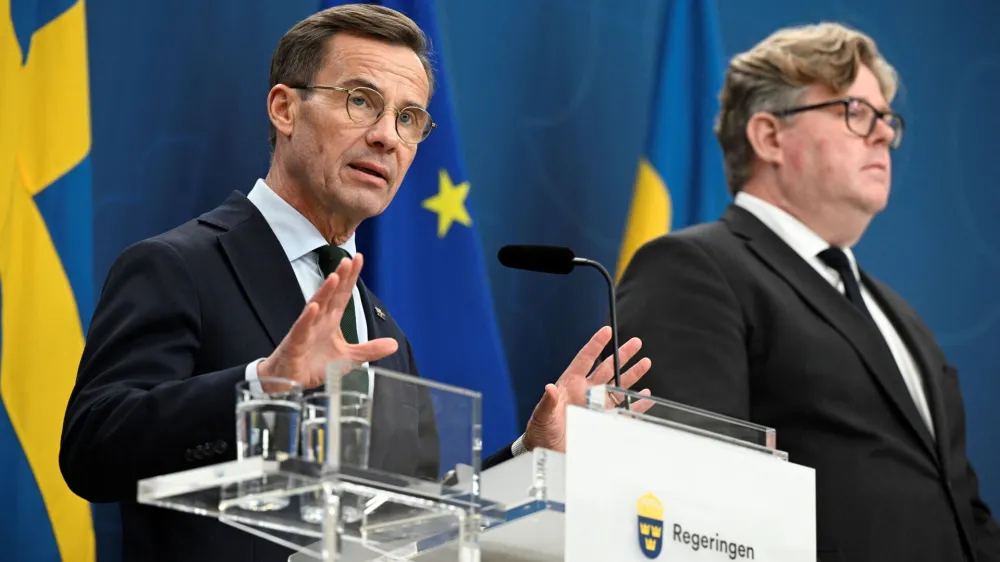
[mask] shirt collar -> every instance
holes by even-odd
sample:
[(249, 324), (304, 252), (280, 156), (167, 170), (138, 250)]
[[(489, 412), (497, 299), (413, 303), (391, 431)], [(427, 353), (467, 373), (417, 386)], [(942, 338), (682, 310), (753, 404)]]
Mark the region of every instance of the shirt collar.
[[(247, 197), (259, 210), (277, 238), (289, 261), (292, 262), (310, 253), (328, 242), (313, 224), (286, 201), (276, 194), (262, 179), (259, 178)], [(355, 233), (340, 247), (353, 257), (356, 252)]]
[[(735, 197), (734, 203), (750, 212), (768, 227), (805, 260), (809, 262), (821, 261), (816, 256), (822, 251), (832, 246), (803, 223), (787, 212), (772, 204), (748, 193), (740, 191)], [(859, 272), (856, 260), (851, 248), (841, 248), (850, 262), (855, 277), (859, 279)]]

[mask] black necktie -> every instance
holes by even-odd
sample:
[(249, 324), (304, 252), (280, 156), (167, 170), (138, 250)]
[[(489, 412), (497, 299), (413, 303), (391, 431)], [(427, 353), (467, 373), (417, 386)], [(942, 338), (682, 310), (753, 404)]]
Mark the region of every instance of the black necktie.
[[(350, 259), (349, 253), (340, 247), (329, 245), (325, 245), (316, 249), (320, 270), (325, 278), (335, 271), (342, 259), (346, 258)], [(342, 316), (341, 327), (344, 338), (349, 343), (354, 344), (358, 343), (357, 318), (355, 312), (354, 299), (352, 295)], [(355, 370), (345, 376), (342, 382), (343, 390), (348, 391), (354, 391), (367, 394), (368, 388), (368, 373), (364, 370)]]
[(824, 263), (838, 272), (844, 284), (845, 294), (848, 300), (869, 320), (874, 321), (863, 299), (859, 284), (847, 256), (841, 249), (834, 247), (830, 247), (820, 252), (818, 256)]

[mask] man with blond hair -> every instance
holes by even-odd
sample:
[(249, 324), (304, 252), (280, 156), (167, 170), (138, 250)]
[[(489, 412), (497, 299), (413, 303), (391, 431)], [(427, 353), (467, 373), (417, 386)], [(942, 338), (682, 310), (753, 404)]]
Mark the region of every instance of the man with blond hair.
[(902, 141), (905, 121), (889, 108), (897, 88), (897, 74), (868, 36), (834, 23), (782, 29), (729, 62), (715, 131), (723, 152), (728, 188), (735, 200), (719, 221), (685, 229), (654, 240), (638, 251), (624, 274), (618, 291), (620, 328), (624, 337), (640, 336), (656, 369), (645, 379), (653, 394), (776, 428), (779, 448), (788, 452), (791, 461), (816, 468), (817, 544), (819, 561), (1000, 562), (1000, 529), (979, 494), (977, 478), (967, 456), (963, 404), (956, 372), (919, 316), (899, 295), (860, 269), (851, 251), (874, 216), (886, 206), (890, 190), (891, 153)]

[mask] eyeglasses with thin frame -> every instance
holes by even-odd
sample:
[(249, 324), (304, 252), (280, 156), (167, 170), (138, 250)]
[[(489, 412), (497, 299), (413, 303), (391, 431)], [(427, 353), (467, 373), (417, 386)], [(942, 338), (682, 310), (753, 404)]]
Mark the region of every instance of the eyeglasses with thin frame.
[[(379, 120), (386, 109), (384, 97), (374, 89), (362, 86), (349, 89), (335, 86), (311, 85), (289, 85), (290, 88), (309, 90), (314, 89), (341, 92), (346, 94), (345, 106), (348, 115), (351, 120), (361, 126), (370, 126)], [(417, 144), (423, 141), (437, 126), (427, 111), (421, 108), (413, 106), (409, 106), (401, 109), (391, 107), (396, 114), (395, 125), (396, 132), (403, 141), (409, 144)]]
[(881, 120), (887, 124), (893, 130), (893, 136), (888, 146), (895, 150), (901, 143), (905, 126), (905, 122), (901, 115), (888, 111), (881, 111), (864, 99), (852, 97), (839, 99), (772, 112), (775, 116), (784, 117), (802, 112), (840, 105), (844, 106), (844, 116), (848, 129), (855, 134), (863, 138), (867, 138), (874, 132), (877, 122)]

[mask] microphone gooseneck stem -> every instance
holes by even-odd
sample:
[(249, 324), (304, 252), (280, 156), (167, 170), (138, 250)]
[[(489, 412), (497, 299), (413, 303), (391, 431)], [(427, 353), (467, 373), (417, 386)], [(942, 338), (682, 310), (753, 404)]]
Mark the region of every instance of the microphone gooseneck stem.
[[(605, 278), (608, 288), (610, 314), (612, 335), (614, 374), (614, 385), (621, 389), (620, 372), (620, 366), (616, 302), (614, 291), (614, 282), (610, 274), (602, 264), (596, 261), (584, 258), (573, 258), (573, 262), (578, 265), (586, 265), (598, 269)], [(632, 400), (627, 397), (624, 403), (626, 408), (629, 408)]]

